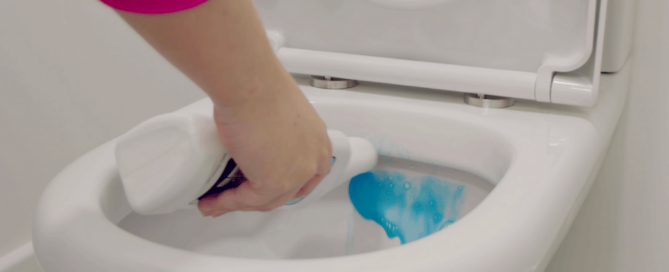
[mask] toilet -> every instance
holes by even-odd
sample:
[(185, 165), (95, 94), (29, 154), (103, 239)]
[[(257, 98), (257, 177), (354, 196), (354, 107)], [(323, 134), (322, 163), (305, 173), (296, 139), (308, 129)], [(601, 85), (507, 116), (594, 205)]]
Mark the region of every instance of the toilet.
[[(605, 50), (604, 36), (622, 44), (629, 37), (614, 28), (606, 29), (607, 1), (584, 0), (526, 1), (400, 0), (330, 1), (292, 0), (257, 0), (256, 4), (276, 53), (329, 128), (370, 140), (381, 156), (373, 174), (411, 180), (436, 180), (460, 191), (449, 196), (449, 213), (433, 220), (444, 222), (436, 231), (392, 238), (385, 226), (364, 218), (352, 203), (349, 184), (337, 188), (323, 198), (303, 209), (265, 212), (232, 212), (217, 218), (203, 218), (196, 209), (186, 209), (163, 215), (139, 215), (130, 210), (114, 160), (115, 139), (103, 144), (70, 164), (50, 183), (41, 196), (33, 228), (34, 248), (41, 267), (46, 271), (380, 271), (543, 271), (569, 228), (595, 178), (625, 102), (629, 69), (622, 50)], [(211, 114), (212, 101), (204, 98), (177, 111)], [(392, 212), (385, 210), (388, 221)]]

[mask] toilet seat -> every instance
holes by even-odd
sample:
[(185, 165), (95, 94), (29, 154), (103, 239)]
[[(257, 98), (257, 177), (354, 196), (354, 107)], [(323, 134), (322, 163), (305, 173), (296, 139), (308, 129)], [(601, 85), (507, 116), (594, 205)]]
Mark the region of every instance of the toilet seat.
[[(298, 82), (328, 125), (349, 134), (362, 128), (347, 124), (347, 112), (360, 120), (382, 116), (386, 124), (377, 123), (369, 130), (382, 131), (396, 125), (409, 124), (418, 117), (428, 130), (447, 132), (450, 126), (461, 132), (469, 128), (476, 132), (471, 137), (481, 136), (479, 143), (487, 143), (483, 150), (496, 150), (493, 166), (483, 166), (467, 161), (466, 154), (441, 154), (439, 162), (478, 174), (490, 180), (500, 180), (494, 190), (470, 213), (449, 227), (425, 238), (397, 247), (355, 255), (329, 258), (288, 260), (234, 258), (196, 253), (145, 240), (122, 229), (116, 224), (130, 213), (116, 172), (113, 151), (113, 140), (84, 155), (61, 172), (46, 189), (40, 201), (34, 227), (35, 250), (42, 267), (49, 271), (218, 271), (225, 269), (240, 271), (432, 271), (535, 271), (544, 268), (573, 218), (597, 168), (597, 163), (610, 134), (610, 129), (595, 128), (589, 119), (557, 108), (538, 109), (523, 103), (511, 109), (489, 110), (462, 105), (460, 96), (418, 89), (377, 84), (362, 84), (355, 92), (312, 89), (302, 77)], [(412, 149), (417, 160), (435, 158), (436, 146), (427, 146), (410, 131), (387, 131), (397, 142)], [(211, 111), (211, 102), (203, 100), (186, 107), (181, 111)], [(617, 104), (602, 103), (607, 111), (618, 111)], [(467, 133), (449, 138), (467, 140)], [(608, 118), (617, 119), (618, 114), (610, 114)], [(442, 140), (430, 138), (434, 144)]]

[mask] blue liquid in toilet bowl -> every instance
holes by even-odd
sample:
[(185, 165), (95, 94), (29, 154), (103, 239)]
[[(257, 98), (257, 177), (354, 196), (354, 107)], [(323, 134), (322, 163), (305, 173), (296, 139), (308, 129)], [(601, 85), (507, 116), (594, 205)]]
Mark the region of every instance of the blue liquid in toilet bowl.
[(375, 171), (361, 174), (353, 178), (349, 185), (349, 192), (350, 198), (355, 208), (363, 218), (374, 221), (384, 228), (389, 238), (399, 237), (402, 244), (408, 243), (429, 235), (455, 222), (459, 217), (459, 213), (465, 197), (465, 187), (433, 176), (426, 176), (409, 178), (401, 172)]

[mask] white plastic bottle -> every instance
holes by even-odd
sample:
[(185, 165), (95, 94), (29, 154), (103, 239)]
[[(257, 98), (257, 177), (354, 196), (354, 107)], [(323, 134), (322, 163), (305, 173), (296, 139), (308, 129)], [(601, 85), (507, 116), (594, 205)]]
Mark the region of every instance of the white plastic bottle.
[[(116, 161), (126, 195), (133, 210), (140, 214), (161, 214), (173, 212), (178, 209), (196, 206), (197, 200), (206, 195), (219, 193), (228, 188), (236, 187), (244, 178), (240, 171), (219, 140), (213, 117), (194, 113), (177, 112), (157, 116), (142, 123), (119, 138), (116, 145)], [(361, 138), (349, 137), (338, 131), (327, 130), (333, 149), (333, 164), (330, 172), (313, 191), (300, 199), (294, 200), (280, 208), (285, 209), (299, 208), (307, 205), (320, 198), (338, 186), (348, 181), (354, 176), (370, 170), (377, 164), (378, 156), (375, 149), (369, 141)]]

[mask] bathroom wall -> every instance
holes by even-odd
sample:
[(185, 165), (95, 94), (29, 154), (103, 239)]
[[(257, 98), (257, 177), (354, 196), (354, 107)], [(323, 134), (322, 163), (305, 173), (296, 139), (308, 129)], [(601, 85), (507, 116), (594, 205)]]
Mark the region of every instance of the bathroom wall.
[(38, 0), (2, 0), (0, 7), (0, 267), (4, 256), (30, 242), (31, 222), (40, 193), (45, 186), (62, 168), (87, 151), (120, 134), (148, 117), (179, 108), (204, 96), (197, 87), (165, 61), (122, 21), (114, 12), (95, 0), (44, 1)]
[(646, 272), (669, 271), (669, 185), (669, 1), (637, 0), (637, 18), (632, 56), (632, 75), (627, 104), (598, 178), (565, 240), (548, 267), (548, 272), (597, 272), (601, 271), (614, 272), (642, 271)]

